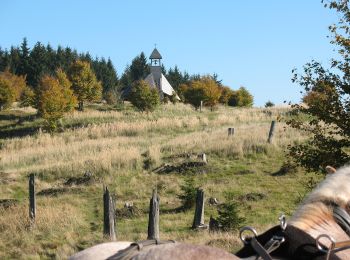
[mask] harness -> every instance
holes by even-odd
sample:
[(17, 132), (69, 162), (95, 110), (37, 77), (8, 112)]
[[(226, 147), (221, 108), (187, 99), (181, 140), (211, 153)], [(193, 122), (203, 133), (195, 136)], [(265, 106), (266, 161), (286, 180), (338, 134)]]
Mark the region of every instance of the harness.
[[(313, 238), (305, 232), (293, 226), (287, 226), (284, 215), (279, 218), (281, 224), (272, 228), (261, 235), (257, 237), (257, 233), (253, 227), (245, 227), (240, 230), (240, 237), (245, 246), (235, 254), (236, 256), (248, 259), (257, 259), (270, 260), (278, 258), (297, 259), (339, 259), (334, 253), (350, 248), (350, 240), (336, 242), (329, 234), (322, 234), (315, 239)], [(332, 205), (333, 209), (333, 217), (337, 223), (350, 238), (350, 217), (346, 210), (337, 205)], [(322, 245), (321, 239), (324, 243), (325, 238), (330, 242), (330, 246), (328, 248)], [(247, 232), (249, 232), (254, 235), (246, 238), (242, 235)]]
[(140, 251), (144, 249), (148, 249), (154, 246), (172, 243), (177, 243), (173, 240), (168, 240), (162, 241), (155, 239), (151, 239), (153, 240), (146, 240), (132, 243), (129, 247), (120, 251), (116, 254), (108, 258), (108, 260), (129, 260), (140, 253)]

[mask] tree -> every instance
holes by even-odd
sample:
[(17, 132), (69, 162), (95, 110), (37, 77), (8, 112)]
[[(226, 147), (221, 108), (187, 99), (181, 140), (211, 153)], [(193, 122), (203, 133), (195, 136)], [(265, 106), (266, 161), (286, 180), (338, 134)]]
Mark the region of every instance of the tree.
[(211, 110), (217, 104), (221, 95), (221, 90), (214, 80), (209, 76), (203, 76), (198, 80), (194, 80), (190, 82), (189, 86), (183, 85), (180, 87), (180, 91), (183, 95), (185, 99), (185, 102), (192, 104), (193, 106), (197, 108), (200, 106), (200, 102), (203, 101), (205, 105), (211, 107)]
[(218, 210), (218, 221), (221, 225), (223, 230), (226, 231), (237, 230), (242, 224), (245, 220), (245, 218), (239, 217), (237, 207), (238, 209), (238, 207), (237, 203), (232, 200), (231, 201), (221, 204)]
[(204, 89), (204, 96), (205, 94), (204, 100), (204, 104), (212, 109), (219, 101), (221, 94), (221, 90), (214, 79), (212, 77), (208, 76), (205, 76), (201, 78), (200, 83)]
[(148, 83), (142, 80), (138, 81), (137, 81), (132, 84), (132, 89), (130, 95), (130, 101), (135, 107), (141, 111), (147, 111), (145, 112), (153, 111), (159, 104), (160, 103), (158, 90), (154, 88), (151, 88)]
[(230, 98), (233, 94), (234, 93), (232, 89), (231, 88), (227, 86), (223, 86), (222, 88), (221, 86), (221, 94), (219, 100), (220, 103), (226, 105), (228, 104)]
[(142, 51), (141, 54), (135, 57), (132, 61), (130, 66), (127, 66), (121, 78), (121, 84), (124, 89), (130, 87), (135, 81), (142, 80), (150, 73), (150, 69), (148, 63), (147, 65), (147, 60), (145, 55)]
[(294, 71), (293, 82), (297, 82), (302, 87), (305, 94), (304, 99), (305, 104), (293, 104), (293, 113), (294, 117), (287, 122), (288, 125), (294, 128), (302, 130), (310, 134), (310, 138), (306, 142), (290, 146), (288, 153), (290, 157), (295, 163), (308, 169), (317, 171), (323, 168), (327, 165), (331, 165), (337, 167), (349, 162), (350, 157), (347, 149), (350, 147), (350, 69), (350, 13), (348, 1), (338, 0), (332, 1), (324, 5), (339, 12), (340, 19), (338, 24), (330, 26), (330, 32), (332, 36), (331, 43), (338, 47), (339, 57), (332, 59), (330, 68), (324, 68), (318, 61), (312, 61), (306, 64), (303, 69), (304, 73), (301, 75)]
[(72, 64), (69, 70), (69, 78), (72, 83), (72, 87), (74, 91), (75, 96), (77, 97), (79, 109), (82, 112), (84, 108), (84, 101), (97, 101), (101, 99), (102, 93), (102, 87), (101, 82), (97, 81), (96, 77), (90, 66), (88, 62), (78, 60)]
[(60, 86), (64, 101), (64, 112), (69, 112), (73, 110), (76, 107), (77, 103), (77, 99), (71, 87), (72, 87), (72, 83), (69, 80), (65, 72), (61, 69), (57, 69), (56, 71), (56, 75), (58, 82)]
[(37, 107), (39, 116), (45, 119), (46, 125), (50, 131), (55, 130), (57, 126), (57, 122), (63, 117), (64, 113), (71, 111), (74, 107), (76, 103), (76, 100), (72, 90), (70, 88), (71, 84), (68, 80), (66, 74), (61, 70), (57, 70), (57, 78), (50, 76), (46, 75), (42, 78), (38, 87), (37, 96)]
[(0, 72), (0, 110), (7, 108), (14, 102), (18, 100), (19, 100), (20, 97), (23, 91), (26, 87), (26, 83), (25, 76), (18, 76), (14, 74), (13, 74), (8, 70), (3, 71), (5, 72)]
[(245, 87), (240, 87), (238, 90), (233, 92), (229, 99), (228, 103), (230, 106), (247, 107), (252, 107), (253, 103), (253, 97), (248, 91)]
[(115, 69), (111, 60), (109, 58), (107, 62), (103, 57), (101, 60), (97, 59), (92, 62), (92, 64), (97, 80), (101, 81), (103, 89), (103, 98), (106, 99), (111, 96), (111, 93), (115, 93), (117, 91), (118, 83), (118, 77)]

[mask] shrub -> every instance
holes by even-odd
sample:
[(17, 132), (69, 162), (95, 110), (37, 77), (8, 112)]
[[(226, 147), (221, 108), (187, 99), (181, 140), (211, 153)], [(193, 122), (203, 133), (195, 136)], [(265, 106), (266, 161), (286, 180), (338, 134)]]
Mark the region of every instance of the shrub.
[(145, 111), (147, 112), (154, 111), (157, 106), (158, 106), (160, 102), (159, 97), (158, 90), (154, 88), (151, 88), (148, 83), (142, 80), (138, 81), (137, 81), (132, 84), (132, 89), (129, 97), (130, 101), (135, 107), (141, 111)]
[(185, 179), (183, 184), (180, 186), (180, 190), (183, 192), (181, 194), (177, 196), (181, 201), (182, 203), (182, 208), (185, 210), (192, 208), (195, 204), (196, 198), (196, 189), (194, 180), (192, 177), (188, 177), (190, 178)]
[(276, 106), (275, 105), (273, 102), (269, 101), (267, 101), (265, 104), (266, 109), (267, 108)]
[(222, 229), (225, 231), (236, 230), (244, 224), (242, 223), (246, 220), (245, 219), (241, 217), (239, 217), (237, 207), (237, 203), (232, 200), (232, 201), (224, 203), (219, 206), (218, 213), (218, 221), (221, 225)]

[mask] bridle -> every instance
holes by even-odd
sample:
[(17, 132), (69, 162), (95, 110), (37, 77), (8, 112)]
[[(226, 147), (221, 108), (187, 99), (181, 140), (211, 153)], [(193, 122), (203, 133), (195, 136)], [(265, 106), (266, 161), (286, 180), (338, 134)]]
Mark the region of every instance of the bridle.
[[(339, 259), (334, 253), (350, 248), (350, 240), (342, 241), (337, 241), (331, 236), (327, 234), (321, 234), (315, 239), (313, 238), (305, 232), (293, 226), (287, 224), (285, 216), (283, 214), (279, 219), (280, 225), (272, 228), (259, 236), (254, 228), (249, 226), (243, 227), (240, 231), (240, 238), (244, 245), (242, 249), (235, 254), (246, 259), (262, 259), (264, 260), (281, 259)], [(350, 216), (348, 212), (336, 204), (332, 204), (334, 220), (346, 233), (350, 238)], [(324, 243), (326, 238), (330, 243), (329, 248), (325, 247), (321, 241), (321, 239)], [(251, 237), (245, 237), (244, 233), (250, 233)]]

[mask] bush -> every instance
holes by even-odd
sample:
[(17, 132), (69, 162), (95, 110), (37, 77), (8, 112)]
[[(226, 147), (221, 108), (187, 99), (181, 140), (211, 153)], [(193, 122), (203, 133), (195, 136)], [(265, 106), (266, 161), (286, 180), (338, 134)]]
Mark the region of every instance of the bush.
[(184, 184), (183, 183), (180, 187), (181, 192), (182, 190), (182, 194), (178, 195), (177, 197), (181, 200), (182, 204), (182, 208), (185, 210), (191, 209), (195, 204), (196, 198), (196, 190), (195, 183), (193, 178), (189, 177), (190, 178), (185, 179)]
[(265, 104), (265, 108), (274, 107), (275, 105), (273, 102), (269, 101), (268, 100)]
[(156, 107), (160, 104), (159, 93), (158, 95), (158, 90), (154, 88), (151, 88), (148, 83), (142, 80), (138, 81), (137, 81), (132, 84), (132, 89), (129, 97), (130, 101), (135, 107), (141, 111), (145, 111), (147, 112), (154, 111)]
[(236, 230), (242, 226), (245, 219), (238, 216), (237, 203), (232, 200), (232, 201), (221, 204), (218, 210), (218, 221), (220, 224), (223, 230), (226, 231)]

